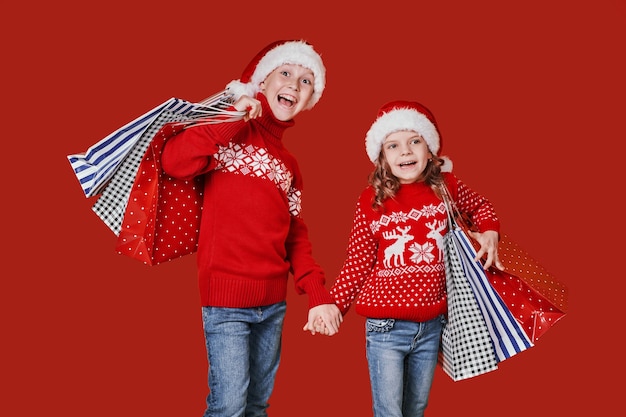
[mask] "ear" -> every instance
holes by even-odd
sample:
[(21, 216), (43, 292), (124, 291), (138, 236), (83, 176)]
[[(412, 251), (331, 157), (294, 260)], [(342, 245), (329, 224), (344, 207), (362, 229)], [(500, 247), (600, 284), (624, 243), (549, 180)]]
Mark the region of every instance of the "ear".
[(265, 88), (265, 83), (264, 81), (259, 84), (260, 90), (262, 92), (264, 92)]

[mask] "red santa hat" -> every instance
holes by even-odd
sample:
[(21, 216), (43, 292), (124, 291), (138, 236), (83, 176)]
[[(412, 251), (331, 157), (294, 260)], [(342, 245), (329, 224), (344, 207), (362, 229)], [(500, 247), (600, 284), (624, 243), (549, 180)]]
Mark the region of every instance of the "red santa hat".
[(304, 41), (292, 40), (282, 40), (273, 42), (261, 50), (246, 67), (240, 79), (231, 81), (226, 87), (237, 99), (243, 95), (254, 97), (260, 90), (260, 85), (273, 70), (284, 64), (295, 64), (310, 69), (314, 75), (314, 91), (306, 109), (311, 109), (319, 100), (325, 87), (325, 69), (320, 55), (315, 51), (311, 45)]
[[(387, 103), (381, 107), (378, 113), (377, 118), (368, 131), (365, 140), (367, 154), (370, 160), (375, 163), (379, 156), (384, 140), (389, 134), (400, 131), (413, 131), (419, 134), (426, 142), (431, 153), (439, 156), (441, 145), (441, 136), (433, 114), (426, 107), (419, 103), (415, 102), (398, 100)], [(452, 171), (452, 163), (450, 159), (444, 156), (444, 163), (441, 171), (448, 172)]]

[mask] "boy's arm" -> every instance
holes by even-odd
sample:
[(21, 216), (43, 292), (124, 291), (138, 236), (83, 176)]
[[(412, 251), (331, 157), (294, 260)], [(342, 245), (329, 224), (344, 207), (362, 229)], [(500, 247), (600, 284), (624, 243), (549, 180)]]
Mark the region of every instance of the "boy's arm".
[(161, 158), (163, 170), (169, 175), (173, 177), (187, 180), (214, 169), (217, 164), (214, 157), (220, 146), (224, 146), (245, 126), (246, 122), (261, 115), (261, 103), (257, 100), (247, 96), (242, 96), (228, 109), (245, 113), (242, 119), (238, 120), (212, 124), (195, 126), (191, 126), (177, 133), (166, 142)]
[(325, 286), (325, 275), (321, 267), (317, 264), (312, 255), (312, 246), (308, 236), (308, 230), (302, 218), (298, 216), (292, 216), (289, 234), (286, 242), (287, 256), (290, 263), (291, 272), (294, 278), (296, 290), (298, 294), (307, 294), (309, 298), (309, 309), (322, 304), (334, 304)]
[(214, 156), (218, 151), (220, 146), (225, 146), (233, 136), (245, 126), (243, 119), (238, 121), (188, 127), (169, 139), (165, 144), (161, 157), (162, 168), (170, 176), (184, 180), (188, 180), (212, 170), (217, 164)]

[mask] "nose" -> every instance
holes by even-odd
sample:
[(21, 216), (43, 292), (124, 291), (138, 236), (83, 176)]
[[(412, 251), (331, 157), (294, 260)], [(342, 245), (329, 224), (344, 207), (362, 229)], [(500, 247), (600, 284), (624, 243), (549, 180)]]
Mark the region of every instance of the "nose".
[(401, 156), (405, 156), (411, 154), (411, 150), (410, 147), (406, 146), (402, 148), (401, 152)]

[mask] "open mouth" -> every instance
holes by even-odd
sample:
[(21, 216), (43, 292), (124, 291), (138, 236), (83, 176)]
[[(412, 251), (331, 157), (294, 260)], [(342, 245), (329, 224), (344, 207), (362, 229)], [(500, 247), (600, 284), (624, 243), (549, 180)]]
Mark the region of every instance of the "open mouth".
[(278, 99), (279, 103), (288, 107), (291, 107), (295, 105), (296, 101), (294, 97), (290, 96), (282, 95), (282, 94), (278, 96)]
[(416, 165), (415, 164), (418, 162), (414, 161), (406, 161), (408, 162), (403, 162), (399, 164), (400, 167), (404, 167)]

